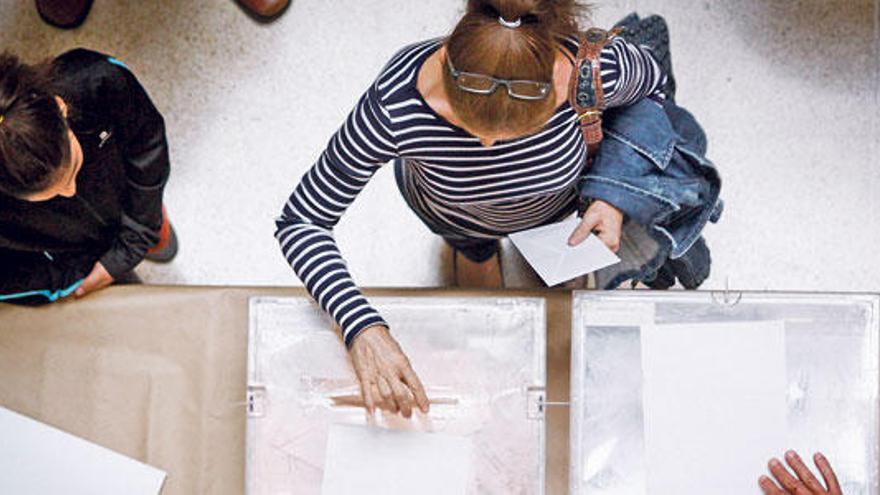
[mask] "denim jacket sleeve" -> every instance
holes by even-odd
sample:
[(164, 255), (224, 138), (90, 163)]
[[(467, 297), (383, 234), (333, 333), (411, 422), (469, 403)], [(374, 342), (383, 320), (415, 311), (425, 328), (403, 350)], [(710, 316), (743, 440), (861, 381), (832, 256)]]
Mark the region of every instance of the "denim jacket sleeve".
[(714, 166), (705, 156), (707, 145), (705, 133), (690, 113), (668, 101), (662, 105), (650, 100), (644, 99), (631, 106), (609, 109), (603, 117), (604, 139), (591, 167), (581, 181), (580, 192), (583, 198), (604, 200), (620, 209), (629, 219), (637, 222), (670, 242), (670, 259), (682, 257), (700, 237), (702, 229), (708, 221), (717, 222), (724, 206), (720, 199), (721, 179)]

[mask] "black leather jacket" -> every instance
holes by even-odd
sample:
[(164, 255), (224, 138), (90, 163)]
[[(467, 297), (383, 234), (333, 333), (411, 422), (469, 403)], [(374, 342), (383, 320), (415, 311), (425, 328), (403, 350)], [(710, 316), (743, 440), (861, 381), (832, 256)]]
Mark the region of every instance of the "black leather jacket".
[(136, 78), (122, 63), (105, 55), (84, 49), (77, 49), (61, 55), (54, 61), (55, 91), (69, 106), (68, 120), (83, 149), (84, 162), (77, 179), (77, 194), (71, 198), (58, 197), (44, 202), (28, 202), (0, 194), (0, 300), (35, 303), (52, 301), (89, 274), (96, 261), (100, 261), (111, 275), (117, 278), (134, 268), (144, 257), (148, 249), (157, 243), (162, 220), (162, 195), (169, 172), (168, 150), (163, 119)]

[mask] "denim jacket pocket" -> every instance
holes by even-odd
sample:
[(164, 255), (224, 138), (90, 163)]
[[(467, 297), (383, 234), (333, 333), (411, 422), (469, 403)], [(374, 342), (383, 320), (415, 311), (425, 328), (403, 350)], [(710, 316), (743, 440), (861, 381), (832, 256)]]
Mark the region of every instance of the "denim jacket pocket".
[(679, 137), (669, 120), (663, 108), (653, 100), (644, 99), (631, 106), (606, 111), (603, 121), (603, 128), (608, 138), (620, 141), (648, 159), (661, 170), (666, 170), (674, 154)]

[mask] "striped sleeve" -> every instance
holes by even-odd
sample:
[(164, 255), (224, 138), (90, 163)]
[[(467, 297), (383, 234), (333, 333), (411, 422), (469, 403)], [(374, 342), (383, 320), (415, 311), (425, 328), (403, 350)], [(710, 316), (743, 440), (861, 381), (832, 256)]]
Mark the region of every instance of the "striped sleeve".
[(666, 82), (666, 75), (660, 65), (651, 52), (649, 48), (628, 41), (621, 37), (617, 37), (602, 50), (600, 62), (602, 83), (607, 107), (628, 106), (645, 97), (651, 97), (661, 100), (665, 99), (662, 89)]
[(297, 185), (276, 222), (276, 236), (284, 256), (313, 298), (340, 325), (346, 346), (350, 346), (357, 333), (370, 326), (387, 324), (366, 299), (353, 281), (333, 236), (333, 229), (345, 211), (379, 168), (396, 156), (396, 148), (389, 125), (390, 121), (374, 84), (361, 98), (344, 123), (332, 137), (326, 149)]

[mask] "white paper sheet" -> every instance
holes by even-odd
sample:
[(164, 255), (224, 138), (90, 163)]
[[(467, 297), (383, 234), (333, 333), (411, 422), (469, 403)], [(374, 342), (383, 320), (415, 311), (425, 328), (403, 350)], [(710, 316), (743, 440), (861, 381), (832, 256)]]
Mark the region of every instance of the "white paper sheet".
[(166, 478), (164, 472), (54, 428), (0, 407), (0, 494), (54, 495), (158, 495)]
[(468, 484), (473, 455), (471, 441), (465, 438), (447, 435), (397, 431), (349, 425), (333, 425), (329, 431), (322, 491), (322, 495), (351, 495), (372, 494), (395, 495), (431, 494), (444, 495), (465, 495)]
[(553, 286), (619, 262), (619, 258), (611, 251), (595, 235), (591, 235), (579, 245), (572, 247), (568, 245), (568, 240), (580, 222), (579, 218), (574, 216), (561, 222), (511, 234), (509, 238), (548, 286)]
[(645, 326), (641, 329), (645, 439), (647, 463), (647, 493), (686, 495), (696, 494), (733, 495), (759, 494), (757, 478), (765, 473), (768, 460), (785, 452), (787, 431), (786, 374), (784, 323), (774, 321)]

